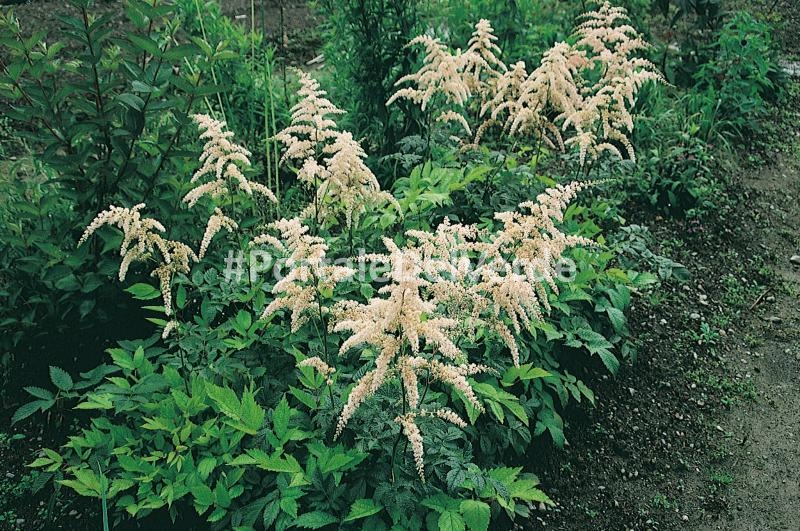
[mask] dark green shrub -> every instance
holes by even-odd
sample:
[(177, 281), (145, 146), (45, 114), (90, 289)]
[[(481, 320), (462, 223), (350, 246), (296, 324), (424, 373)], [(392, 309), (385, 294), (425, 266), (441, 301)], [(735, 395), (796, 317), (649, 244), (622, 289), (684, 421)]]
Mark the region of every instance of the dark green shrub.
[(697, 92), (705, 92), (704, 112), (707, 119), (701, 124), (703, 136), (709, 137), (707, 129), (719, 122), (723, 132), (746, 138), (759, 130), (759, 121), (764, 115), (768, 103), (777, 101), (782, 91), (781, 87), (784, 75), (777, 63), (776, 52), (772, 45), (771, 28), (765, 23), (758, 21), (745, 12), (738, 12), (725, 24), (711, 48), (714, 57), (706, 63), (701, 65), (693, 76)]
[(420, 31), (420, 7), (415, 0), (320, 0), (319, 5), (327, 22), (325, 56), (332, 69), (332, 95), (349, 114), (345, 120), (356, 137), (365, 139), (365, 147), (372, 155), (381, 155), (395, 151), (397, 142), (409, 135), (419, 131), (412, 105), (399, 105), (400, 111), (386, 108), (385, 103), (394, 92), (397, 80), (411, 71), (414, 64), (405, 45)]
[[(90, 0), (74, 0), (70, 3), (72, 15), (63, 19), (64, 31), (57, 38), (40, 31), (25, 33), (11, 11), (0, 11), (0, 109), (33, 154), (26, 166), (9, 167), (9, 185), (2, 216), (0, 251), (4, 265), (0, 301), (1, 350), (3, 358), (9, 358), (30, 330), (39, 329), (57, 333), (71, 330), (76, 338), (89, 326), (99, 327), (108, 313), (96, 310), (98, 298), (117, 298), (111, 277), (115, 268), (104, 245), (96, 245), (76, 250), (77, 239), (90, 216), (110, 203), (129, 205), (146, 200), (153, 208), (171, 210), (180, 200), (180, 183), (173, 177), (177, 170), (185, 172), (185, 146), (196, 141), (184, 136), (187, 114), (220, 89), (209, 74), (216, 64), (235, 56), (221, 45), (212, 49), (200, 40), (181, 41), (178, 12), (163, 0), (130, 1), (125, 9), (127, 29), (120, 32), (111, 14), (95, 18)], [(107, 302), (99, 306), (124, 309)]]

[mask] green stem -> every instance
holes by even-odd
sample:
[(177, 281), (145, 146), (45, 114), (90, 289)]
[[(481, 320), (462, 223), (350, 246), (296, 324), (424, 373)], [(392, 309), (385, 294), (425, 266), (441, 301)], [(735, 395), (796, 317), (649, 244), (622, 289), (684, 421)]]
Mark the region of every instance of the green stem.
[[(197, 10), (199, 22), (203, 39), (206, 44), (210, 46), (207, 36), (204, 23), (204, 16), (200, 7), (199, 0), (194, 0), (195, 6)], [(220, 93), (219, 91), (216, 94), (223, 120), (227, 122), (225, 110)], [(215, 85), (219, 85), (216, 74), (216, 68), (212, 63), (211, 69), (212, 79)]]

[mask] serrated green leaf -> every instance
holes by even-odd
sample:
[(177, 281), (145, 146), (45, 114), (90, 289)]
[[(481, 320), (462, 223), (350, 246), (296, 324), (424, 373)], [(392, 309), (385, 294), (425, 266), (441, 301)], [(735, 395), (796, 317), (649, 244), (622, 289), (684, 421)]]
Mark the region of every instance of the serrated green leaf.
[(215, 469), (217, 462), (216, 458), (208, 456), (201, 459), (197, 466), (197, 470), (200, 478), (204, 480), (208, 478), (213, 470)]
[(45, 400), (51, 400), (55, 397), (51, 391), (39, 387), (33, 386), (28, 386), (23, 388), (27, 392), (31, 395), (37, 398)]
[(343, 523), (349, 522), (370, 516), (376, 514), (382, 510), (383, 506), (379, 504), (372, 499), (358, 499), (353, 502), (347, 517), (343, 521)]
[(285, 394), (275, 408), (272, 419), (273, 423), (273, 427), (276, 437), (280, 440), (285, 442), (285, 439), (291, 414), (291, 410), (286, 399)]
[(484, 502), (477, 500), (465, 500), (461, 502), (460, 509), (467, 527), (471, 531), (487, 531), (490, 522), (491, 514), (490, 506)]
[(439, 531), (465, 531), (466, 528), (464, 519), (462, 518), (460, 514), (454, 511), (446, 511), (441, 513), (438, 520), (438, 525)]
[(611, 374), (615, 374), (619, 371), (620, 364), (619, 360), (607, 349), (600, 349), (595, 352), (601, 359), (604, 364)]
[(515, 367), (510, 367), (503, 376), (501, 384), (506, 387), (511, 385), (518, 380), (523, 381), (539, 378), (543, 378), (551, 376), (551, 373), (539, 367), (535, 367), (530, 363)]
[(67, 372), (60, 368), (55, 366), (50, 366), (49, 369), (50, 378), (53, 384), (59, 389), (63, 391), (69, 391), (74, 387), (74, 383), (71, 377)]
[(44, 411), (53, 405), (54, 401), (37, 400), (20, 406), (14, 413), (11, 420), (12, 425), (30, 416), (38, 410)]
[(211, 384), (207, 386), (207, 394), (217, 406), (224, 415), (239, 420), (241, 417), (241, 404), (235, 392), (231, 389), (226, 387), (222, 387)]
[(292, 386), (290, 386), (289, 389), (290, 393), (302, 403), (312, 410), (316, 408), (317, 405), (315, 397), (306, 391)]
[(319, 529), (328, 525), (338, 522), (338, 518), (330, 514), (323, 511), (313, 511), (299, 516), (294, 522), (294, 526), (306, 529)]

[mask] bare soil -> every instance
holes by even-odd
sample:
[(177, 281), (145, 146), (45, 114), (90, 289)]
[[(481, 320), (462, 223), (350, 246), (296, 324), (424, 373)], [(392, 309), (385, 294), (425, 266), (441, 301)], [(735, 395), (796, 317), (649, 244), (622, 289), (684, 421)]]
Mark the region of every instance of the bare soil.
[[(320, 20), (307, 1), (299, 0), (255, 0), (253, 19), (250, 0), (224, 0), (220, 2), (224, 14), (246, 28), (254, 27), (263, 32), (267, 40), (275, 45), (279, 56), (287, 58), (290, 62), (301, 64), (310, 60), (320, 53), (321, 39), (317, 30)], [(27, 34), (40, 30), (47, 30), (51, 38), (58, 38), (64, 24), (58, 18), (75, 12), (74, 8), (64, 1), (48, 0), (0, 0), (0, 6), (10, 6), (22, 24), (23, 31)], [(96, 2), (92, 9), (93, 14), (100, 16), (106, 14), (119, 15), (115, 18), (120, 30), (124, 29), (126, 20), (122, 0), (102, 0)]]
[(755, 403), (732, 411), (722, 419), (738, 448), (733, 463), (736, 470), (736, 480), (728, 509), (718, 521), (703, 527), (710, 530), (797, 530), (800, 526), (800, 370), (800, 269), (790, 263), (790, 256), (800, 253), (800, 234), (797, 223), (800, 218), (800, 174), (796, 150), (793, 161), (781, 156), (777, 164), (747, 176), (744, 184), (752, 190), (753, 199), (759, 206), (763, 237), (760, 242), (771, 259), (771, 267), (775, 275), (775, 303), (759, 308), (747, 317), (746, 324), (759, 339), (752, 349), (741, 352), (742, 358), (732, 360), (737, 371), (752, 373), (761, 398)]

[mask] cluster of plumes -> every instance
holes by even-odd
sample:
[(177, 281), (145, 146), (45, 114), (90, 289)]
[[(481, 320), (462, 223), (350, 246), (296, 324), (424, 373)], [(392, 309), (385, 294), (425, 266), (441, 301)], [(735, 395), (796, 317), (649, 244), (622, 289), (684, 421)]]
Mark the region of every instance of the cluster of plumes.
[[(472, 132), (463, 110), (474, 94), (486, 94), (492, 79), (496, 78), (508, 68), (497, 56), (502, 52), (495, 42), (497, 39), (488, 20), (481, 19), (476, 25), (466, 51), (457, 50), (453, 53), (438, 39), (424, 34), (411, 40), (408, 46), (423, 45), (425, 52), (423, 65), (417, 72), (403, 76), (395, 85), (409, 83), (413, 86), (401, 88), (392, 95), (386, 104), (390, 105), (399, 99), (407, 99), (420, 106), (424, 112), (433, 100), (435, 105), (441, 111), (435, 116), (436, 122), (456, 122), (470, 136)], [(441, 97), (439, 102), (437, 96)]]
[[(487, 266), (480, 268), (475, 291), (490, 302), (491, 313), (487, 322), (509, 348), (515, 365), (519, 365), (519, 349), (515, 336), (502, 317), (506, 317), (510, 321), (514, 334), (520, 334), (522, 327), (542, 318), (542, 311), (550, 310), (545, 284), (557, 294), (556, 277), (560, 260), (567, 249), (576, 246), (593, 246), (592, 240), (579, 236), (564, 234), (555, 223), (563, 220), (563, 214), (569, 202), (583, 189), (593, 183), (575, 182), (568, 185), (558, 185), (538, 195), (535, 202), (530, 201), (519, 204), (523, 212), (503, 212), (494, 215), (504, 225), (489, 241), (476, 243), (475, 249), (481, 253)], [(519, 266), (512, 269), (508, 264), (513, 261)]]
[(78, 243), (80, 247), (89, 237), (101, 227), (105, 225), (115, 226), (123, 232), (123, 239), (119, 249), (122, 259), (119, 270), (119, 279), (123, 282), (131, 264), (135, 262), (144, 262), (154, 258), (159, 264), (150, 274), (158, 278), (163, 299), (166, 316), (171, 315), (172, 298), (170, 284), (174, 273), (190, 273), (191, 262), (200, 260), (190, 247), (180, 242), (166, 239), (160, 234), (165, 232), (164, 226), (157, 220), (150, 218), (143, 218), (140, 212), (146, 205), (142, 203), (130, 208), (112, 206), (97, 215), (85, 230)]
[(598, 10), (586, 14), (583, 21), (576, 30), (577, 41), (573, 48), (576, 55), (584, 51), (591, 67), (602, 67), (602, 79), (593, 86), (583, 86), (587, 92), (584, 96), (582, 105), (572, 116), (566, 116), (562, 128), (571, 127), (576, 131), (571, 141), (579, 146), (582, 162), (588, 153), (595, 158), (604, 150), (621, 157), (623, 156), (613, 142), (623, 145), (630, 159), (635, 160), (635, 153), (627, 136), (633, 131), (634, 123), (629, 109), (633, 107), (638, 90), (648, 81), (665, 82), (663, 77), (651, 62), (633, 55), (650, 47), (632, 26), (624, 8), (611, 6), (609, 2), (605, 2)]
[[(204, 257), (214, 236), (224, 229), (230, 232), (237, 230), (238, 224), (217, 207), (209, 218), (197, 254), (189, 246), (181, 242), (165, 239), (161, 234), (165, 232), (164, 226), (156, 219), (140, 217), (144, 202), (131, 208), (112, 206), (97, 215), (86, 229), (79, 241), (79, 247), (99, 228), (104, 225), (116, 226), (124, 233), (120, 249), (121, 261), (118, 278), (123, 282), (131, 263), (144, 262), (153, 259), (159, 263), (150, 274), (158, 279), (166, 315), (172, 315), (172, 303), (171, 282), (176, 273), (189, 274), (192, 262), (198, 261)], [(247, 180), (242, 171), (250, 165), (249, 152), (232, 141), (234, 134), (225, 130), (225, 124), (206, 115), (193, 115), (194, 119), (201, 131), (200, 138), (206, 140), (200, 159), (202, 166), (196, 171), (191, 180), (196, 186), (182, 199), (191, 209), (201, 197), (208, 196), (217, 202), (229, 193), (230, 182), (235, 183), (240, 191), (248, 195), (260, 194), (273, 201), (277, 201), (274, 195), (266, 186)], [(179, 326), (176, 321), (172, 321), (165, 326), (162, 337), (166, 337)], [(203, 176), (214, 175), (214, 180), (200, 184)]]
[(597, 159), (604, 151), (623, 159), (622, 148), (630, 159), (635, 160), (635, 154), (628, 137), (634, 128), (631, 112), (638, 90), (648, 81), (664, 82), (651, 62), (634, 55), (650, 47), (630, 24), (625, 10), (605, 2), (596, 10), (583, 15), (584, 21), (575, 29), (574, 44), (560, 42), (544, 53), (541, 64), (529, 74), (524, 63), (519, 62), (508, 68), (498, 57), (500, 50), (495, 46), (490, 24), (483, 20), (478, 23), (467, 51), (450, 53), (444, 45), (428, 36), (417, 37), (411, 43), (424, 43), (428, 52), (420, 72), (403, 77), (400, 82), (414, 82), (416, 88), (403, 88), (390, 98), (388, 104), (399, 98), (408, 98), (425, 108), (438, 93), (443, 96), (441, 121), (458, 121), (469, 135), (468, 106), (473, 93), (481, 99), (478, 115), (482, 118), (470, 145), (478, 144), (489, 127), (497, 125), (510, 135), (531, 135), (552, 149), (563, 150), (570, 146), (577, 146), (582, 166), (588, 158)]
[[(192, 177), (190, 182), (195, 185), (184, 197), (183, 201), (191, 208), (203, 197), (209, 197), (218, 204), (231, 193), (231, 187), (235, 185), (237, 192), (251, 196), (258, 194), (277, 204), (277, 198), (267, 186), (247, 179), (243, 172), (252, 165), (248, 157), (252, 154), (246, 149), (233, 141), (234, 133), (225, 129), (226, 123), (203, 114), (195, 114), (193, 118), (201, 132), (200, 138), (206, 141), (199, 159), (202, 164)], [(215, 207), (214, 213), (210, 216), (200, 246), (198, 256), (203, 259), (213, 237), (223, 229), (232, 232), (238, 229), (238, 224), (224, 213), (219, 207)], [(212, 176), (211, 180), (203, 182), (206, 176)]]
[[(234, 133), (225, 129), (226, 123), (203, 114), (197, 114), (192, 117), (201, 131), (200, 139), (206, 140), (200, 159), (201, 166), (194, 174), (190, 182), (196, 186), (182, 198), (192, 208), (202, 197), (207, 196), (213, 199), (221, 199), (229, 194), (231, 185), (236, 185), (238, 190), (248, 195), (258, 194), (277, 204), (277, 199), (272, 191), (265, 185), (247, 179), (242, 171), (251, 165), (249, 158), (251, 154), (248, 150), (232, 141)], [(211, 180), (202, 182), (209, 175)]]
[(308, 73), (298, 71), (301, 88), (298, 92), (300, 100), (291, 110), (292, 116), (290, 125), (274, 136), (287, 147), (281, 161), (292, 161), (298, 165), (298, 179), (315, 189), (315, 198), (300, 216), (306, 219), (312, 219), (317, 223), (343, 213), (346, 227), (351, 227), (366, 210), (367, 206), (389, 202), (399, 210), (395, 199), (389, 193), (381, 191), (376, 177), (364, 162), (366, 155), (359, 142), (354, 139), (351, 133), (338, 130), (332, 117), (345, 113), (324, 97), (326, 93)]
[(475, 227), (444, 222), (434, 232), (408, 231), (408, 244), (402, 247), (385, 237), (386, 254), (365, 256), (365, 260), (382, 262), (389, 267), (385, 278), (390, 281), (378, 291), (379, 295), (363, 304), (352, 301), (341, 301), (334, 309), (334, 331), (352, 333), (340, 346), (340, 355), (353, 348), (368, 345), (376, 351), (373, 368), (364, 374), (350, 393), (338, 421), (334, 437), (339, 436), (359, 406), (387, 383), (399, 380), (403, 391), (404, 410), (396, 419), (411, 444), (418, 472), (424, 479), (422, 438), (414, 420), (421, 415), (435, 416), (462, 427), (465, 423), (452, 411), (427, 411), (420, 399), (420, 378), (424, 377), (427, 385), (435, 381), (455, 390), (478, 411), (484, 408), (468, 381), (469, 376), (489, 371), (487, 367), (470, 362), (458, 345), (462, 338), (474, 336), (478, 330), (491, 330), (509, 347), (515, 366), (520, 362), (517, 338), (524, 328), (543, 318), (543, 313), (549, 310), (547, 286), (555, 292), (558, 262), (567, 248), (577, 245), (593, 245), (587, 238), (566, 235), (556, 227), (569, 203), (588, 183), (577, 183), (554, 187), (539, 195), (536, 201), (520, 204), (524, 212), (506, 212), (495, 214), (503, 227), (494, 234), (483, 234)]
[(265, 319), (280, 310), (286, 309), (291, 310), (291, 332), (295, 333), (308, 321), (310, 316), (326, 311), (326, 307), (320, 304), (321, 293), (332, 292), (336, 284), (356, 274), (353, 269), (327, 263), (327, 246), (322, 238), (308, 234), (309, 228), (303, 224), (298, 217), (289, 220), (283, 219), (270, 225), (281, 237), (265, 234), (254, 239), (250, 245), (269, 245), (285, 256), (284, 265), (287, 273), (273, 286), (272, 292), (276, 297), (263, 311), (261, 318)]
[[(398, 377), (403, 387), (403, 401), (408, 410), (396, 419), (411, 444), (420, 476), (424, 481), (422, 436), (415, 422), (416, 416), (425, 412), (420, 408), (419, 377), (424, 374), (429, 382), (439, 382), (459, 392), (478, 410), (484, 410), (467, 378), (472, 375), (486, 371), (486, 367), (467, 363), (466, 357), (457, 345), (453, 335), (459, 324), (456, 320), (438, 315), (438, 301), (429, 294), (433, 282), (426, 278), (423, 254), (419, 249), (411, 247), (401, 248), (387, 237), (383, 241), (389, 252), (385, 255), (368, 255), (365, 259), (384, 263), (390, 266), (386, 276), (391, 282), (379, 290), (380, 295), (363, 304), (353, 301), (343, 301), (335, 307), (334, 331), (353, 333), (341, 345), (339, 354), (344, 354), (352, 348), (364, 345), (374, 347), (378, 353), (374, 361), (375, 367), (362, 376), (350, 393), (337, 423), (335, 437), (339, 436), (358, 407), (384, 385)], [(447, 415), (439, 415), (460, 426), (466, 425), (455, 414)]]

